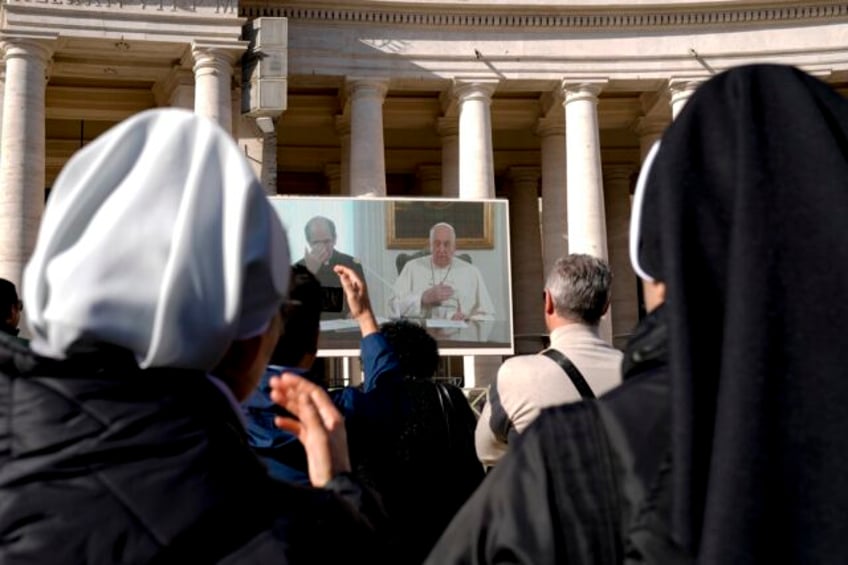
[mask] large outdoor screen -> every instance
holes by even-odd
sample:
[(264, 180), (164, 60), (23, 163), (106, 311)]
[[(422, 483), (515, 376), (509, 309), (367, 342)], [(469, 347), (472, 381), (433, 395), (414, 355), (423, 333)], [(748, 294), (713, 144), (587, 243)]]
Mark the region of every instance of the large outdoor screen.
[(484, 200), (304, 197), (278, 196), (270, 199), (287, 230), (292, 262), (305, 264), (317, 277), (324, 288), (324, 304), (319, 341), (319, 356), (355, 356), (359, 354), (359, 333), (357, 324), (349, 318), (337, 277), (332, 271), (333, 264), (344, 264), (361, 272), (366, 281), (372, 305), (379, 322), (402, 318), (421, 324), (436, 338), (442, 355), (491, 354), (513, 354), (507, 201), (501, 200)]

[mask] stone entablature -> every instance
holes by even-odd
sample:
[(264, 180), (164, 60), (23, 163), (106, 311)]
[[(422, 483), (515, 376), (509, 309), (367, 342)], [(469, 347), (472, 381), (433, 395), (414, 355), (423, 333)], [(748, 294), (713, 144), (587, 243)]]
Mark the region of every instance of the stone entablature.
[(348, 8), (316, 7), (316, 3), (275, 6), (259, 5), (242, 1), (239, 8), (240, 15), (247, 17), (269, 16), (318, 21), (442, 27), (448, 26), (502, 28), (564, 28), (575, 29), (716, 26), (763, 24), (848, 17), (848, 3), (819, 2), (796, 5), (776, 4), (772, 5), (735, 7), (724, 4), (713, 6), (688, 6), (667, 2), (676, 5), (659, 8), (655, 6), (566, 6), (552, 2), (547, 6), (536, 5), (530, 8), (523, 6), (485, 5), (481, 1), (472, 5), (462, 4), (445, 11), (444, 6), (432, 7), (412, 5), (396, 6), (367, 5), (360, 8)]
[(223, 15), (237, 13), (237, 0), (231, 0), (5, 0), (4, 6), (25, 5), (53, 9), (64, 9), (95, 8), (101, 11), (119, 10), (124, 12), (159, 11), (193, 14), (218, 14)]
[(66, 38), (104, 39), (134, 41), (178, 43), (189, 44), (195, 37), (209, 41), (238, 42), (241, 37), (244, 20), (237, 15), (237, 0), (5, 0), (0, 8), (3, 17), (2, 34), (51, 34)]
[(848, 2), (709, 2), (654, 5), (610, 3), (610, 9), (597, 5), (566, 6), (554, 1), (525, 8), (493, 2), (487, 6), (479, 2), (437, 6), (419, 2), (386, 3), (373, 0), (344, 4), (299, 0), (264, 3), (242, 0), (238, 13), (244, 17), (272, 16), (289, 18), (289, 76), (342, 78), (351, 73), (391, 79), (390, 89), (403, 89), (404, 80), (417, 90), (427, 83), (458, 78), (472, 80), (501, 79), (504, 88), (549, 90), (562, 78), (585, 80), (604, 77), (612, 82), (608, 90), (655, 90), (661, 82), (671, 80), (700, 80), (728, 68), (753, 61), (790, 64), (825, 78), (848, 69), (848, 50), (843, 49), (848, 27)]

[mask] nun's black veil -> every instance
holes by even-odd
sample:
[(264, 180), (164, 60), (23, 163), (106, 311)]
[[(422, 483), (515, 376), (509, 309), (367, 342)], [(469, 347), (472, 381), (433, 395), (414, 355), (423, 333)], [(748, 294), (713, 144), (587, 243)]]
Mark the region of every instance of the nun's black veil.
[(701, 562), (783, 562), (832, 563), (848, 561), (848, 159), (848, 103), (827, 85), (791, 67), (764, 65), (738, 68), (710, 79), (693, 95), (682, 113), (667, 131), (646, 180), (641, 226), (639, 259), (649, 274), (667, 283), (673, 410), (673, 533), (677, 541), (699, 555)]

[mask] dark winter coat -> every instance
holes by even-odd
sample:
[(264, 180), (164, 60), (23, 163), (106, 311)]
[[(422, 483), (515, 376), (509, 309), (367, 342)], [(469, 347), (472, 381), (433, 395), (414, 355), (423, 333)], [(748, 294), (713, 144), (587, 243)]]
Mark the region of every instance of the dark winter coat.
[[(336, 477), (327, 489), (300, 488), (273, 481), (247, 445), (243, 426), (225, 395), (201, 372), (172, 369), (138, 369), (131, 352), (109, 348), (59, 361), (38, 358), (9, 338), (0, 336), (0, 562), (9, 565), (25, 563), (281, 563), (369, 562), (377, 547), (370, 525), (355, 508), (363, 500), (361, 488), (347, 476)], [(330, 531), (335, 542), (325, 543)]]

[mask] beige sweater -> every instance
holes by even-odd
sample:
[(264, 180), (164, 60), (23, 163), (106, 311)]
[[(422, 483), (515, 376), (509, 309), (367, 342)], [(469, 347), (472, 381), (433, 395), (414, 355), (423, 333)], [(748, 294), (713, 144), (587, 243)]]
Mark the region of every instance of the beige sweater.
[[(509, 359), (502, 364), (489, 390), (487, 403), (477, 424), (475, 441), (478, 457), (484, 465), (493, 466), (506, 452), (508, 444), (497, 438), (491, 427), (502, 430), (512, 425), (519, 434), (538, 416), (542, 408), (580, 400), (580, 395), (570, 379), (556, 362), (545, 356), (536, 354), (517, 356)], [(620, 370), (622, 353), (605, 342), (599, 336), (597, 327), (580, 324), (569, 324), (555, 329), (551, 334), (551, 347), (565, 354), (583, 375), (595, 394), (599, 396), (621, 382)]]

